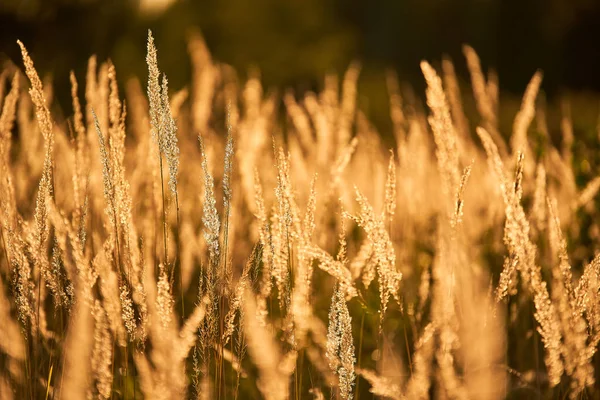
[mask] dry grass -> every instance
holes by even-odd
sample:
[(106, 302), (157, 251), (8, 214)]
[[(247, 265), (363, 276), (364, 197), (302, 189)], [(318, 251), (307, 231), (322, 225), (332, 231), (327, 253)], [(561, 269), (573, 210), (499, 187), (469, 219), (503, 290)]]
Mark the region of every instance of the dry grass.
[[(426, 61), (421, 66), (427, 86), (427, 112), (415, 98), (404, 98), (394, 75), (387, 75), (395, 148), (385, 149), (376, 130), (356, 105), (358, 65), (351, 66), (340, 84), (335, 76), (326, 76), (323, 92), (281, 96), (266, 96), (255, 74), (240, 86), (231, 67), (214, 62), (198, 34), (189, 37), (194, 76), (190, 88), (170, 94), (166, 76), (159, 70), (158, 52), (149, 33), (147, 96), (137, 80), (130, 81), (121, 99), (114, 65), (90, 58), (83, 98), (76, 75), (70, 74), (73, 116), (63, 120), (53, 109), (51, 87), (44, 86), (24, 45), (20, 41), (26, 75), (10, 68), (3, 72), (0, 124), (0, 181), (1, 233), (0, 262), (0, 397), (10, 399), (121, 399), (364, 398), (419, 399), (596, 398), (599, 373), (600, 311), (600, 257), (578, 266), (569, 259), (582, 215), (592, 216), (600, 177), (578, 188), (573, 167), (573, 128), (569, 106), (564, 104), (562, 149), (530, 140), (533, 122), (547, 135), (546, 110), (536, 100), (543, 76), (537, 71), (526, 90), (508, 141), (499, 129), (498, 79), (494, 72), (484, 73), (474, 49), (464, 48), (480, 120), (469, 123), (452, 61), (444, 59), (440, 73)], [(588, 254), (596, 254), (598, 234), (587, 241)], [(594, 219), (589, 232), (600, 229)]]

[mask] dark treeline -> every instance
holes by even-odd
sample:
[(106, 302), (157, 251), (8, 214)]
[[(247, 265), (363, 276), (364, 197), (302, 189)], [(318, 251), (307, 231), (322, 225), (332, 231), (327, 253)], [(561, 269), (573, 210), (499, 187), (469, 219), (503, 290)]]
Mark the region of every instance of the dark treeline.
[[(492, 66), (498, 70), (502, 90), (520, 94), (537, 67), (545, 71), (543, 88), (550, 97), (564, 89), (600, 89), (600, 23), (600, 3), (592, 0), (375, 0), (367, 2), (358, 0), (206, 0), (199, 2), (188, 0), (158, 0), (2, 0), (0, 4), (0, 62), (8, 59), (21, 65), (16, 38), (27, 44), (40, 71), (52, 74), (59, 88), (67, 81), (69, 69), (83, 74), (88, 56), (95, 53), (102, 59), (111, 58), (117, 67), (120, 80), (132, 75), (143, 76), (146, 31), (149, 27), (154, 30), (161, 53), (161, 61), (176, 89), (189, 80), (190, 71), (185, 39), (190, 28), (199, 27), (214, 57), (233, 66), (242, 74), (254, 65), (260, 68), (266, 86), (291, 86), (300, 91), (319, 86), (324, 73), (344, 70), (351, 60), (361, 60), (366, 73), (393, 67), (403, 81), (422, 89), (423, 81), (418, 67), (420, 60), (427, 59), (434, 62), (446, 53), (456, 60), (459, 74), (467, 76), (461, 53), (461, 45), (468, 42), (478, 51), (485, 66)], [(57, 97), (69, 95), (67, 89)]]

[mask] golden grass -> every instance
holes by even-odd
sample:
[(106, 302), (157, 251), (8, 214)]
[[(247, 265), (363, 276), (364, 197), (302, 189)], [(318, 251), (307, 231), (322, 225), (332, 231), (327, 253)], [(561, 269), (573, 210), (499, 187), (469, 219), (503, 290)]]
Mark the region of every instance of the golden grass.
[[(574, 135), (569, 106), (564, 105), (562, 150), (530, 140), (534, 118), (541, 133), (547, 135), (544, 107), (536, 101), (543, 75), (537, 71), (527, 88), (507, 142), (499, 129), (498, 78), (492, 70), (486, 75), (473, 48), (464, 47), (480, 121), (468, 122), (452, 60), (444, 58), (440, 74), (427, 62), (420, 63), (427, 86), (427, 112), (414, 97), (404, 98), (394, 74), (386, 75), (395, 148), (385, 149), (377, 131), (356, 106), (359, 65), (351, 65), (342, 81), (327, 75), (322, 92), (297, 96), (289, 90), (281, 97), (265, 95), (256, 72), (240, 85), (231, 67), (214, 62), (198, 33), (188, 39), (194, 75), (190, 87), (170, 95), (166, 76), (158, 68), (158, 51), (149, 32), (147, 97), (137, 79), (126, 84), (126, 99), (120, 98), (116, 66), (90, 58), (82, 103), (77, 77), (71, 73), (72, 117), (64, 119), (54, 112), (50, 88), (43, 85), (24, 45), (19, 42), (31, 90), (15, 67), (2, 72), (2, 81), (11, 74), (10, 91), (2, 90), (0, 122), (0, 195), (1, 219), (0, 274), (0, 398), (128, 399), (365, 398), (372, 395), (394, 399), (502, 399), (524, 394), (541, 398), (596, 398), (600, 339), (600, 258), (578, 266), (569, 261), (570, 241), (576, 241), (580, 215), (591, 215), (600, 177), (578, 189), (573, 164)], [(594, 220), (590, 232), (600, 228)]]

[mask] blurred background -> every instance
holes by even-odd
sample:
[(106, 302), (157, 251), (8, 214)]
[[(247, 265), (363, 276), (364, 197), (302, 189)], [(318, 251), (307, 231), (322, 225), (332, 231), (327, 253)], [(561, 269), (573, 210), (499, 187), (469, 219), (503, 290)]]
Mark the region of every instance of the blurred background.
[(600, 91), (600, 2), (593, 0), (353, 0), (88, 0), (0, 0), (0, 63), (10, 61), (22, 65), (16, 39), (22, 40), (29, 49), (40, 73), (52, 75), (58, 101), (66, 105), (69, 101), (68, 73), (72, 69), (83, 78), (88, 56), (96, 54), (102, 59), (111, 58), (121, 81), (135, 75), (143, 81), (146, 77), (145, 57), (147, 29), (152, 28), (157, 42), (161, 67), (168, 75), (173, 89), (181, 88), (190, 81), (190, 63), (186, 47), (186, 38), (192, 28), (199, 28), (215, 60), (233, 65), (242, 78), (254, 67), (258, 67), (265, 87), (276, 89), (291, 87), (298, 92), (321, 88), (325, 72), (342, 73), (352, 60), (360, 61), (363, 67), (359, 87), (359, 104), (375, 122), (383, 121), (388, 112), (383, 71), (389, 67), (398, 73), (400, 81), (421, 93), (424, 86), (418, 63), (423, 58), (435, 63), (446, 53), (454, 60), (459, 74), (467, 81), (468, 75), (461, 51), (461, 44), (471, 44), (480, 55), (484, 68), (492, 67), (498, 72), (502, 95), (521, 95), (527, 83), (537, 68), (544, 70), (543, 89), (549, 99), (567, 92)]

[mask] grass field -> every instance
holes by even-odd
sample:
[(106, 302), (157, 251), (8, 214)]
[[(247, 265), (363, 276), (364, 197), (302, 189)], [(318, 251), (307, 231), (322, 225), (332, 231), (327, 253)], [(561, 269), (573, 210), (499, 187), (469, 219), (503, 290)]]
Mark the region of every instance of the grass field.
[[(460, 83), (448, 58), (433, 66), (422, 61), (426, 104), (401, 90), (393, 74), (387, 75), (391, 132), (379, 132), (356, 104), (360, 66), (351, 65), (342, 79), (327, 75), (320, 93), (265, 92), (256, 73), (242, 82), (232, 68), (213, 60), (200, 36), (190, 37), (189, 50), (193, 71), (192, 83), (179, 92), (169, 91), (167, 78), (159, 68), (160, 56), (149, 33), (147, 48), (148, 75), (119, 88), (114, 65), (90, 57), (86, 77), (71, 75), (72, 110), (59, 109), (53, 101), (53, 85), (41, 80), (23, 43), (21, 68), (8, 67), (0, 74), (0, 222), (0, 399), (305, 399), (429, 399), (598, 399), (600, 322), (600, 228), (595, 198), (600, 186), (595, 126), (582, 137), (572, 115), (580, 115), (585, 98), (548, 106), (539, 95), (542, 72), (534, 74), (519, 103), (501, 104), (497, 75), (482, 71), (476, 51), (466, 46), (463, 53), (472, 78), (468, 87)], [(388, 149), (380, 137), (393, 137), (393, 147)]]

